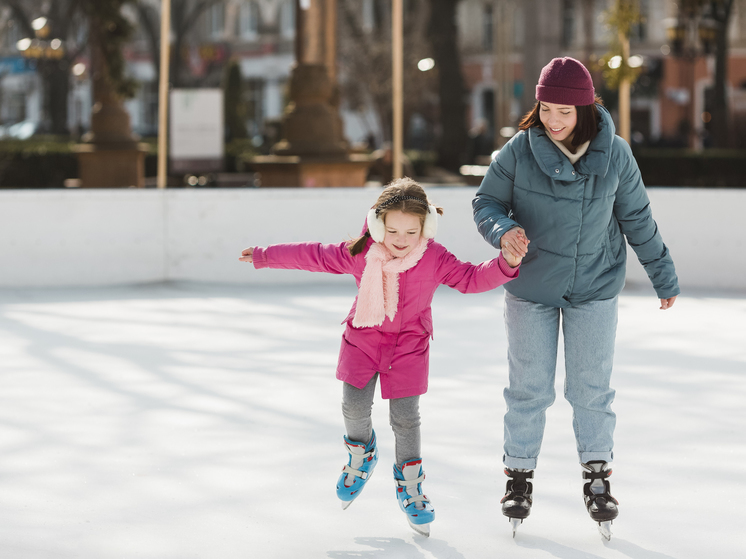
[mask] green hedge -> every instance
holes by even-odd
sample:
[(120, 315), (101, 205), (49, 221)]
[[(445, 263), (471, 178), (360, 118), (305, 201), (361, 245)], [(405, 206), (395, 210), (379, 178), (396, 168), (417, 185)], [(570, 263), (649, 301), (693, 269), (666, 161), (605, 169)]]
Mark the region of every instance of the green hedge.
[[(746, 187), (746, 152), (739, 150), (707, 150), (700, 152), (669, 149), (648, 149), (634, 149), (634, 154), (640, 168), (646, 186), (719, 187)], [(36, 136), (28, 140), (0, 140), (0, 188), (62, 188), (65, 179), (78, 177), (78, 166), (76, 157), (72, 150), (75, 143), (55, 137)], [(243, 171), (242, 161), (248, 156), (257, 153), (248, 140), (235, 140), (226, 145), (225, 171), (230, 172)], [(428, 167), (434, 164), (434, 156), (429, 152), (407, 151), (417, 175), (425, 175)], [(146, 176), (155, 176), (157, 171), (157, 152), (154, 139), (147, 139), (152, 148), (145, 161)]]
[(0, 140), (0, 187), (7, 188), (55, 188), (62, 187), (65, 179), (78, 177), (78, 167), (76, 158), (72, 151), (74, 143), (54, 137), (39, 136), (28, 140)]
[(713, 187), (746, 187), (746, 152), (739, 150), (708, 150), (697, 152), (687, 150), (661, 149), (635, 149), (634, 154), (640, 168), (643, 179), (647, 186)]
[[(0, 188), (63, 188), (65, 179), (79, 177), (77, 158), (73, 150), (76, 143), (64, 138), (49, 136), (36, 136), (27, 140), (0, 140)], [(249, 140), (233, 140), (225, 145), (225, 172), (241, 171), (241, 158), (249, 154), (257, 154)], [(153, 138), (147, 138), (140, 141), (149, 144), (150, 150), (145, 159), (145, 173), (149, 178), (157, 175), (157, 141)]]

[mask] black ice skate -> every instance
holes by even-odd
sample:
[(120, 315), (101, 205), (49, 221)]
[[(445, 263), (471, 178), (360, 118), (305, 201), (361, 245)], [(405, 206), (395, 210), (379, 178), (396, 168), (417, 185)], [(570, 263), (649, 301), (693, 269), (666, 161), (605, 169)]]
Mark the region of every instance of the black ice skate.
[(608, 479), (612, 472), (610, 465), (603, 461), (591, 461), (582, 465), (587, 471), (583, 472), (583, 479), (591, 480), (584, 484), (584, 498), (587, 509), (592, 519), (598, 523), (600, 533), (606, 540), (610, 540), (612, 534), (610, 529), (612, 522), (618, 515), (618, 502), (610, 493), (610, 484)]
[(512, 525), (514, 538), (518, 527), (530, 514), (532, 503), (532, 483), (526, 480), (533, 478), (533, 470), (515, 469), (509, 469), (505, 468), (504, 472), (510, 478), (506, 485), (506, 495), (501, 499), (503, 515), (508, 517)]

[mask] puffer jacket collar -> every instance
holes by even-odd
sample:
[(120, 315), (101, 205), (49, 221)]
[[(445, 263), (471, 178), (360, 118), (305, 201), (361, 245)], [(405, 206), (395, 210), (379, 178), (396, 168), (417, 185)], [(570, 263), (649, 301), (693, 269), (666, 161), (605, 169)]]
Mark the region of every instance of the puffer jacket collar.
[(610, 165), (615, 127), (610, 114), (605, 107), (597, 105), (599, 116), (599, 132), (590, 145), (585, 155), (573, 166), (567, 158), (551, 141), (543, 127), (533, 127), (528, 130), (529, 145), (540, 169), (552, 179), (564, 181), (574, 181), (580, 179), (582, 175), (597, 175), (605, 177)]

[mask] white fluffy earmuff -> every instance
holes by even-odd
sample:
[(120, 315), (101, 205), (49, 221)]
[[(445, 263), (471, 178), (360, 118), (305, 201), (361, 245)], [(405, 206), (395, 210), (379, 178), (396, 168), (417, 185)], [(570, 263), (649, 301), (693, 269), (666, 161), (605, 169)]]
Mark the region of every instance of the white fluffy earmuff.
[(369, 210), (367, 217), (367, 225), (369, 233), (375, 242), (383, 242), (385, 235), (385, 225), (382, 219), (379, 218), (376, 214), (376, 208), (374, 207)]
[[(382, 218), (376, 215), (376, 208), (371, 208), (368, 213), (367, 218), (368, 231), (375, 242), (382, 242), (385, 237), (386, 229)], [(428, 213), (425, 219), (424, 226), (421, 235), (427, 239), (434, 238), (437, 232), (438, 220), (438, 213), (434, 205), (428, 205)]]
[(428, 214), (425, 219), (422, 235), (427, 239), (434, 238), (437, 232), (438, 222), (439, 215), (438, 215), (436, 207), (432, 205), (428, 205)]

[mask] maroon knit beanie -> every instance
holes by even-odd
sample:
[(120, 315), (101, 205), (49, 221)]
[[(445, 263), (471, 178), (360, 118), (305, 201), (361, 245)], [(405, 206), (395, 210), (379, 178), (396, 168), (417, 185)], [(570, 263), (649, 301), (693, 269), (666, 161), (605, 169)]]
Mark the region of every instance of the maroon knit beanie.
[(579, 106), (594, 104), (595, 94), (592, 79), (589, 72), (581, 62), (569, 57), (554, 59), (542, 69), (539, 81), (536, 87), (536, 100), (556, 104)]

